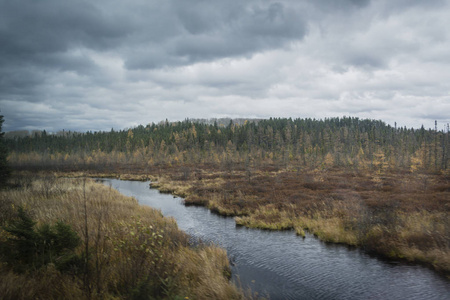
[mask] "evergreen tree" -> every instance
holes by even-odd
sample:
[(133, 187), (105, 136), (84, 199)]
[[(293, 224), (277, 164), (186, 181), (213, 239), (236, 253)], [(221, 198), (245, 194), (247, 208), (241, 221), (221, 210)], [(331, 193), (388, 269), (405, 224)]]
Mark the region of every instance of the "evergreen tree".
[(44, 222), (40, 227), (35, 228), (36, 223), (23, 208), (19, 205), (17, 219), (7, 226), (2, 228), (10, 234), (0, 246), (0, 259), (15, 270), (21, 272), (38, 269), (50, 263), (54, 264), (59, 271), (70, 271), (80, 267), (81, 262), (81, 258), (75, 254), (75, 250), (81, 242), (81, 240), (75, 231), (66, 223), (59, 221), (53, 226)]
[(410, 158), (419, 159), (421, 172), (448, 168), (448, 133), (422, 129), (395, 128), (380, 121), (345, 117), (321, 120), (309, 119), (282, 119), (274, 118), (241, 123), (229, 120), (219, 123), (201, 123), (189, 120), (171, 123), (165, 122), (118, 131), (101, 132), (72, 133), (65, 135), (55, 135), (42, 132), (33, 136), (15, 136), (4, 141), (10, 152), (9, 164), (19, 167), (53, 167), (88, 168), (100, 170), (106, 166), (113, 168), (129, 167), (132, 163), (135, 167), (145, 168), (159, 165), (203, 163), (208, 164), (216, 164), (224, 154), (230, 164), (243, 166), (250, 154), (257, 165), (271, 165), (284, 168), (293, 165), (314, 168), (326, 161), (327, 167), (351, 168), (358, 167), (370, 167), (379, 171), (388, 165), (390, 170), (408, 170), (417, 166), (417, 162), (412, 162)]
[(7, 162), (8, 151), (4, 141), (4, 132), (2, 132), (2, 125), (4, 121), (3, 116), (4, 115), (0, 115), (0, 189), (4, 187), (5, 186), (10, 174), (10, 170), (8, 165)]

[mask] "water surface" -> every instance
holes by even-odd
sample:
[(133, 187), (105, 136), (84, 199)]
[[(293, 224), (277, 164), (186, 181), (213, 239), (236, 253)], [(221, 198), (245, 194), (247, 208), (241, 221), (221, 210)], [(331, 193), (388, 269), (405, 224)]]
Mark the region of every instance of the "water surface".
[(271, 299), (415, 299), (419, 300), (430, 299), (450, 299), (450, 283), (433, 271), (423, 267), (396, 262), (389, 262), (372, 257), (357, 249), (351, 249), (342, 245), (332, 245), (321, 242), (316, 238), (309, 235), (304, 239), (297, 237), (293, 231), (276, 232), (236, 227), (234, 219), (219, 216), (202, 207), (185, 207), (180, 199), (149, 188), (149, 182), (121, 181), (107, 178), (104, 182), (126, 195), (135, 197), (140, 204), (159, 209), (166, 216), (171, 216), (175, 218), (180, 228), (194, 237), (217, 244), (226, 249), (232, 264), (233, 280), (244, 287), (248, 287), (262, 295), (269, 295)]

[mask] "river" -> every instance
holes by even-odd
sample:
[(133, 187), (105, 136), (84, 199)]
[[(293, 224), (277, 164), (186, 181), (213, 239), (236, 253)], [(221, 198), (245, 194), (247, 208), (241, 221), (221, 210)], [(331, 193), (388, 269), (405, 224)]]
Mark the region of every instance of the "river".
[(149, 188), (149, 182), (123, 181), (112, 179), (101, 180), (126, 195), (135, 197), (140, 204), (160, 209), (164, 216), (171, 216), (175, 218), (180, 228), (194, 237), (207, 242), (212, 242), (226, 249), (232, 265), (233, 281), (245, 288), (249, 287), (260, 295), (268, 295), (272, 299), (435, 299), (450, 299), (450, 283), (430, 269), (420, 266), (385, 260), (370, 256), (359, 249), (354, 249), (341, 245), (327, 244), (308, 234), (304, 240), (292, 231), (278, 232), (244, 228), (236, 226), (233, 218), (219, 216), (202, 207), (187, 207), (182, 204), (182, 199)]

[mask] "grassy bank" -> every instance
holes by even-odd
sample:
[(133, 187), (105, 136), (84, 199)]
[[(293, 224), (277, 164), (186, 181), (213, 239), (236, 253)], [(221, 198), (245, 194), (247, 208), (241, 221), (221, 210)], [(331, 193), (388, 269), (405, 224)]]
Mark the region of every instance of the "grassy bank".
[(71, 268), (61, 268), (62, 256), (48, 258), (48, 263), (35, 264), (46, 254), (32, 247), (33, 264), (15, 257), (24, 266), (20, 270), (3, 255), (0, 267), (0, 294), (3, 299), (200, 299), (244, 299), (243, 294), (229, 282), (230, 270), (228, 259), (224, 250), (215, 246), (202, 245), (193, 247), (188, 244), (188, 236), (178, 229), (175, 221), (170, 218), (164, 218), (158, 210), (139, 205), (134, 198), (123, 196), (115, 190), (88, 179), (68, 179), (49, 177), (31, 180), (27, 176), (14, 182), (22, 187), (0, 191), (0, 245), (17, 244), (17, 237), (11, 234), (10, 227), (18, 228), (18, 208), (22, 207), (25, 213), (36, 222), (33, 233), (47, 234), (60, 223), (69, 225), (79, 237), (79, 243), (72, 254)]
[(219, 214), (235, 216), (236, 224), (249, 227), (273, 230), (295, 229), (298, 235), (304, 236), (307, 230), (326, 242), (341, 243), (361, 247), (368, 251), (391, 258), (400, 259), (425, 264), (446, 275), (450, 276), (450, 220), (449, 216), (450, 202), (450, 178), (444, 174), (391, 173), (342, 171), (337, 169), (308, 171), (287, 170), (281, 171), (216, 170), (196, 168), (186, 175), (186, 170), (169, 169), (151, 185), (161, 190), (185, 197), (185, 205), (202, 205)]

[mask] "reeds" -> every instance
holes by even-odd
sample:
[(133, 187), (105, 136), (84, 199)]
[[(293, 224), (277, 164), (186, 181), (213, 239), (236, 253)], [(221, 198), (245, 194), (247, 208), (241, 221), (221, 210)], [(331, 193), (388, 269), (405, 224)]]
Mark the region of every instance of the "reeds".
[[(1, 203), (9, 203), (1, 211), (3, 224), (7, 224), (14, 217), (17, 206), (22, 206), (38, 224), (51, 223), (60, 220), (70, 225), (79, 234), (83, 244), (76, 250), (80, 256), (85, 258), (85, 265), (75, 274), (66, 274), (57, 270), (50, 264), (38, 270), (17, 274), (6, 265), (0, 265), (0, 294), (3, 299), (129, 299), (133, 298), (146, 299), (156, 298), (203, 299), (243, 299), (243, 294), (229, 282), (230, 269), (225, 250), (213, 246), (189, 247), (188, 236), (179, 230), (174, 219), (163, 217), (160, 211), (144, 206), (140, 206), (134, 198), (124, 196), (111, 188), (87, 179), (40, 178), (33, 181), (29, 187), (0, 191)], [(0, 241), (6, 238), (6, 232), (0, 229)]]

